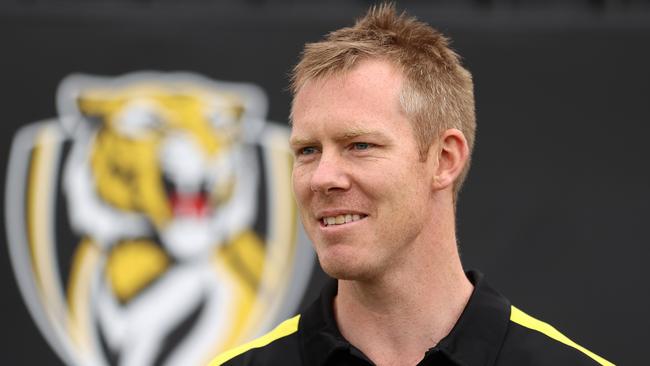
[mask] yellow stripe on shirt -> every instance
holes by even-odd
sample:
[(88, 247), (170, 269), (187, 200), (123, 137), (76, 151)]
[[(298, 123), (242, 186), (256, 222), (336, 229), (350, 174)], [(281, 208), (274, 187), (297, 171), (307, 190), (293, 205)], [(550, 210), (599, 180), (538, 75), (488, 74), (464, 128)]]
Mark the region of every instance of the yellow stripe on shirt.
[(511, 311), (510, 320), (524, 327), (540, 332), (553, 339), (566, 345), (578, 350), (597, 362), (601, 365), (608, 366), (614, 366), (614, 364), (597, 355), (581, 346), (577, 344), (550, 325), (537, 319), (536, 319), (520, 310), (514, 306), (511, 306)]
[(219, 355), (210, 362), (209, 366), (219, 366), (233, 358), (254, 348), (258, 348), (263, 347), (278, 339), (285, 337), (296, 332), (297, 332), (300, 315), (294, 317), (284, 321), (271, 331), (268, 333), (258, 338), (223, 353)]

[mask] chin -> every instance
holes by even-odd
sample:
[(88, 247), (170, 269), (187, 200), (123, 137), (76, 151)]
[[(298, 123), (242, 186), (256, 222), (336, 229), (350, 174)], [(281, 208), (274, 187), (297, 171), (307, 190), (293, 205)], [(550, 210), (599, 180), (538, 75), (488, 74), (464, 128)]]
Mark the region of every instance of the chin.
[(359, 260), (358, 258), (342, 258), (342, 256), (332, 256), (322, 255), (318, 255), (320, 266), (326, 274), (333, 278), (341, 280), (364, 280), (372, 277), (370, 274), (370, 268)]

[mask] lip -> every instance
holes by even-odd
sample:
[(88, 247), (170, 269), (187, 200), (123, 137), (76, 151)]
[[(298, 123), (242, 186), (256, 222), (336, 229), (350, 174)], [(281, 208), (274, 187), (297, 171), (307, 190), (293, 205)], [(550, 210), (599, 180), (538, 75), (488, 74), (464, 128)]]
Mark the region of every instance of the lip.
[(355, 221), (352, 221), (344, 224), (330, 225), (328, 226), (323, 223), (321, 219), (319, 222), (319, 226), (321, 230), (328, 231), (328, 232), (344, 230), (354, 227), (359, 224), (363, 223), (367, 217), (364, 217), (359, 220)]
[[(360, 211), (355, 210), (343, 209), (329, 209), (327, 210), (319, 211), (315, 218), (317, 223), (321, 230), (331, 233), (338, 232), (342, 230), (346, 230), (352, 228), (361, 223), (369, 216), (365, 213)], [(358, 215), (362, 216), (359, 220), (355, 221), (351, 221), (347, 223), (343, 224), (331, 225), (326, 225), (322, 222), (324, 217), (335, 217), (341, 215)]]

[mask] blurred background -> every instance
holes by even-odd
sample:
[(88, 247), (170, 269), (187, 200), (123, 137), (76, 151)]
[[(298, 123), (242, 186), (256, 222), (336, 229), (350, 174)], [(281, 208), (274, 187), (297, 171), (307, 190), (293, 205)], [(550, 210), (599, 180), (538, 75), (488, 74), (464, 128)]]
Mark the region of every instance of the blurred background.
[[(4, 1), (0, 6), (0, 99), (2, 107), (0, 171), (4, 172), (3, 229), (0, 264), (3, 364), (174, 365), (200, 364), (222, 348), (257, 335), (282, 318), (297, 312), (316, 297), (324, 277), (298, 224), (287, 184), (291, 164), (284, 145), (289, 111), (288, 73), (305, 43), (318, 40), (329, 31), (352, 24), (374, 1), (293, 1), (289, 0), (207, 1), (135, 0), (49, 1)], [(649, 262), (650, 159), (650, 1), (618, 0), (539, 1), (535, 0), (397, 1), (397, 6), (447, 34), (475, 80), (478, 132), (472, 170), (459, 200), (458, 237), (465, 268), (478, 268), (514, 305), (555, 326), (576, 342), (621, 366), (650, 364), (645, 345), (648, 341), (650, 292), (643, 275)]]

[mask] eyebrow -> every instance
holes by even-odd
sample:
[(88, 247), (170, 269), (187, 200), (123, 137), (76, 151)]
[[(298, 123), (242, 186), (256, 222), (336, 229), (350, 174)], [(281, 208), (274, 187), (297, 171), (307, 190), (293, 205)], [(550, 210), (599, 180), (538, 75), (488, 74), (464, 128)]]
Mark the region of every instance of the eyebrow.
[[(361, 128), (352, 128), (334, 136), (333, 139), (336, 141), (345, 141), (353, 139), (358, 137), (365, 136), (371, 136), (384, 137), (384, 134), (378, 131)], [(289, 141), (291, 146), (303, 146), (316, 144), (317, 142), (315, 139), (298, 137), (291, 137)]]
[(315, 141), (313, 139), (297, 137), (291, 137), (289, 140), (289, 145), (292, 146), (300, 146), (313, 145)]
[(335, 140), (347, 140), (355, 138), (362, 136), (377, 135), (382, 135), (380, 132), (361, 128), (353, 128), (353, 129), (346, 131), (343, 133), (337, 136), (335, 136)]

